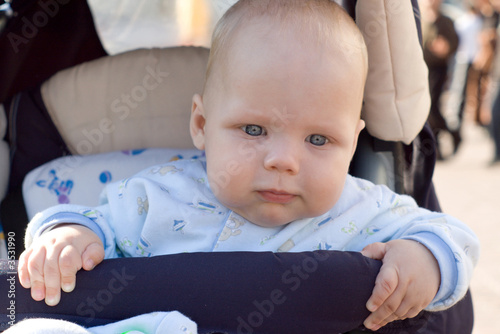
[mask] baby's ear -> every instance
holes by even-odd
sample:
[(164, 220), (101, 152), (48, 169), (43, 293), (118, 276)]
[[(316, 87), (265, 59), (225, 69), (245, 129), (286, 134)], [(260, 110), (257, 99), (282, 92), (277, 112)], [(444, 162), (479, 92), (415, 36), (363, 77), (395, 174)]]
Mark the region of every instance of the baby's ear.
[(357, 148), (357, 144), (360, 132), (364, 129), (365, 125), (365, 124), (364, 120), (360, 119), (356, 125), (355, 134), (352, 151), (351, 154), (351, 160)]
[(195, 94), (192, 100), (192, 108), (190, 122), (190, 132), (194, 146), (201, 151), (205, 148), (205, 128), (204, 130), (206, 120), (205, 117), (205, 112), (203, 104), (203, 99), (201, 95)]

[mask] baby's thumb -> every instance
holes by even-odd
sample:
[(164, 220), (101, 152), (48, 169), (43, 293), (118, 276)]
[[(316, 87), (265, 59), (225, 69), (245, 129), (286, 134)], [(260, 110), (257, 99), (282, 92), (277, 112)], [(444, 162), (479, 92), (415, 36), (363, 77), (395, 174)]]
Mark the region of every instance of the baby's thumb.
[(366, 257), (368, 257), (377, 260), (382, 260), (385, 255), (386, 251), (386, 244), (380, 242), (376, 242), (368, 245), (362, 249), (361, 253)]
[(103, 244), (96, 243), (92, 243), (87, 247), (82, 255), (82, 263), (83, 269), (88, 271), (93, 269), (98, 264), (103, 261), (104, 257), (104, 249), (102, 245)]

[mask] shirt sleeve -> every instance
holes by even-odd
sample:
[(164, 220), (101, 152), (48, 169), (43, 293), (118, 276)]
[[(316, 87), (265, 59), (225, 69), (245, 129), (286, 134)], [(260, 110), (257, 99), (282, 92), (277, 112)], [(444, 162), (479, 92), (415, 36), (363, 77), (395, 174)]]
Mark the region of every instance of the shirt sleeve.
[(375, 224), (381, 227), (380, 231), (382, 239), (386, 241), (398, 239), (406, 239), (418, 241), (429, 249), (435, 257), (440, 267), (441, 283), (438, 293), (426, 310), (431, 311), (439, 311), (451, 307), (464, 297), (469, 287), (474, 268), (477, 263), (479, 255), (479, 241), (476, 235), (466, 224), (455, 218), (446, 214), (427, 210), (419, 207), (410, 196), (396, 194), (382, 186), (383, 192), (380, 214), (375, 218)]
[(423, 216), (417, 219), (411, 220), (408, 225), (396, 238), (407, 239), (411, 239), (419, 242), (425, 246), (432, 252), (439, 264), (441, 276), (441, 284), (438, 293), (426, 310), (431, 311), (438, 311), (446, 309), (452, 306), (464, 297), (469, 287), (473, 272), (479, 256), (479, 242), (477, 237), (469, 227), (460, 221), (452, 217), (447, 215), (423, 211)]
[(78, 214), (70, 212), (59, 212), (48, 218), (43, 222), (41, 227), (37, 231), (34, 236), (34, 240), (42, 234), (51, 230), (55, 227), (62, 224), (76, 224), (84, 226), (88, 228), (94, 232), (101, 240), (104, 246), (106, 244), (106, 240), (103, 232), (101, 228), (91, 219), (82, 214)]
[(422, 232), (404, 238), (404, 239), (417, 241), (429, 249), (436, 259), (440, 268), (441, 282), (438, 292), (430, 304), (425, 309), (429, 311), (444, 309), (450, 306), (443, 303), (448, 300), (450, 302), (454, 300), (458, 301), (462, 297), (452, 295), (457, 291), (456, 289), (458, 278), (458, 266), (455, 265), (455, 258), (451, 249), (443, 240), (432, 233)]
[(348, 194), (352, 197), (357, 196), (353, 205), (349, 206), (352, 211), (363, 212), (363, 230), (346, 246), (345, 250), (361, 251), (366, 245), (376, 242), (387, 242), (391, 240), (402, 239), (415, 240), (429, 249), (439, 263), (441, 278), (441, 284), (437, 294), (426, 310), (431, 311), (439, 311), (451, 307), (464, 297), (469, 287), (474, 268), (478, 261), (480, 249), (478, 239), (474, 232), (464, 223), (449, 215), (420, 208), (410, 196), (397, 194), (384, 186), (376, 186), (364, 180), (355, 179), (353, 184), (356, 191)]
[[(25, 243), (28, 248), (34, 239), (57, 224), (66, 223), (79, 223), (91, 229), (103, 240), (105, 251), (105, 258), (144, 256), (183, 252), (185, 247), (178, 239), (183, 237), (182, 233), (172, 234), (172, 225), (176, 219), (184, 219), (187, 210), (191, 210), (199, 215), (201, 211), (192, 202), (205, 198), (197, 192), (207, 191), (204, 173), (204, 166), (201, 161), (193, 160), (181, 160), (148, 168), (127, 179), (108, 184), (101, 193), (99, 206), (91, 207), (68, 204), (52, 207), (36, 215), (29, 224)], [(196, 237), (210, 239), (210, 245), (214, 244), (209, 235), (197, 232)], [(179, 212), (179, 207), (186, 208)], [(185, 240), (192, 236), (187, 235)], [(173, 214), (178, 212), (178, 216)]]
[(95, 208), (70, 204), (61, 204), (47, 209), (35, 215), (28, 225), (25, 240), (25, 247), (28, 248), (36, 238), (40, 237), (43, 233), (48, 231), (61, 224), (70, 223), (80, 224), (87, 227), (97, 234), (102, 241), (105, 249), (105, 258), (114, 258), (119, 257), (116, 250), (115, 237), (114, 232), (107, 221), (110, 219), (109, 209), (107, 203)]

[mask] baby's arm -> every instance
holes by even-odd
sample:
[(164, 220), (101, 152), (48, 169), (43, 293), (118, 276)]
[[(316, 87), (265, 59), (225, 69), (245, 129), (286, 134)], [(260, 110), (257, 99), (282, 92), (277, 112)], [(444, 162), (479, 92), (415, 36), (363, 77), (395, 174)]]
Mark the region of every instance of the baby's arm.
[(61, 289), (66, 292), (71, 292), (75, 286), (77, 271), (81, 269), (90, 270), (104, 259), (104, 248), (100, 237), (87, 227), (75, 224), (61, 224), (51, 230), (40, 235), (20, 256), (18, 269), (20, 282), (23, 287), (31, 289), (32, 298), (38, 301), (45, 299), (47, 305), (53, 306), (59, 303)]
[[(417, 204), (411, 197), (394, 193), (385, 186), (376, 186), (367, 181), (353, 178), (347, 180), (353, 182), (354, 188), (362, 191), (353, 192), (348, 200), (352, 201), (361, 217), (357, 219), (356, 226), (361, 232), (353, 235), (348, 244), (344, 246), (345, 250), (362, 251), (366, 256), (383, 260), (383, 265), (377, 279), (377, 286), (367, 304), (372, 313), (366, 320), (365, 324), (373, 328), (396, 318), (417, 315), (411, 308), (424, 309), (430, 311), (440, 311), (451, 307), (464, 297), (468, 289), (474, 268), (479, 255), (479, 242), (475, 234), (466, 224), (448, 215), (419, 208)], [(412, 291), (419, 291), (423, 287), (417, 284), (424, 284), (424, 294), (415, 295)], [(408, 306), (410, 300), (414, 300), (413, 295), (421, 299), (414, 302)], [(427, 285), (437, 285), (435, 290), (430, 291)], [(349, 214), (345, 219), (346, 223), (354, 218)], [(434, 279), (428, 282), (430, 275)]]
[(365, 326), (374, 331), (392, 321), (415, 317), (421, 311), (428, 306), (438, 292), (441, 277), (438, 262), (430, 251), (424, 245), (412, 240), (393, 240), (386, 243), (373, 243), (363, 249), (362, 254), (371, 258), (382, 260), (383, 264), (375, 282), (375, 287), (371, 296), (367, 303), (367, 307), (371, 314), (364, 322)]

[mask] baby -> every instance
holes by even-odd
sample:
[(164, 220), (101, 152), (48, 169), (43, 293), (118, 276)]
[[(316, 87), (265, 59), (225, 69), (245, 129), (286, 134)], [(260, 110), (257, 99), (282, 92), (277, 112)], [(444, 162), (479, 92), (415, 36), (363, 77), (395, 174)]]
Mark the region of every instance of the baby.
[(366, 256), (384, 261), (367, 306), (371, 314), (363, 324), (374, 331), (394, 320), (416, 316), (422, 309), (441, 310), (451, 306), (461, 299), (467, 291), (479, 248), (476, 236), (466, 225), (449, 216), (419, 208), (410, 197), (397, 195), (386, 188), (348, 175), (349, 164), (356, 148), (358, 136), (364, 125), (360, 115), (367, 69), (367, 55), (362, 36), (352, 19), (331, 0), (241, 0), (228, 10), (215, 29), (203, 94), (194, 96), (189, 130), (195, 146), (206, 152), (206, 160), (182, 160), (146, 170), (124, 181), (110, 185), (104, 190), (102, 205), (96, 208), (67, 205), (50, 208), (39, 214), (30, 222), (27, 233), (27, 249), (20, 257), (19, 276), (22, 286), (31, 289), (32, 297), (53, 306), (59, 302), (61, 290), (69, 292), (74, 289), (76, 272), (81, 269), (90, 270), (104, 259), (122, 256), (150, 256), (183, 252), (214, 251), (282, 251), (297, 252), (321, 249), (360, 251)]

